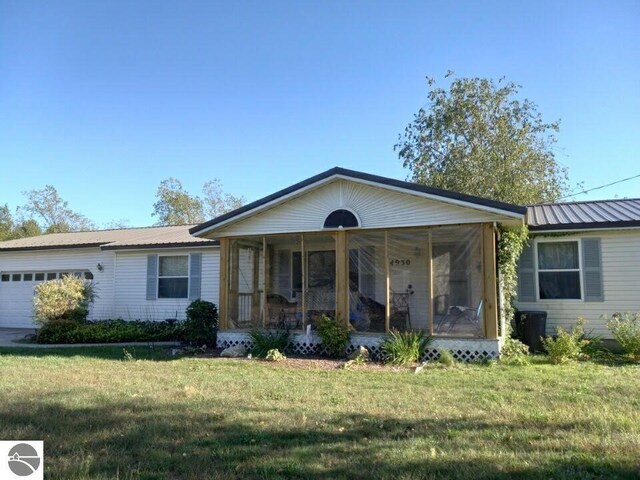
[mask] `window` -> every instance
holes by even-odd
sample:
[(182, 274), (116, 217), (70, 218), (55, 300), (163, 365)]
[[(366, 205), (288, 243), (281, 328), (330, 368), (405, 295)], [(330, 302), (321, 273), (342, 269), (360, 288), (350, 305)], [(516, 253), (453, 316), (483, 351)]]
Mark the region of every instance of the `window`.
[(87, 272), (84, 272), (84, 278), (87, 280), (93, 280), (94, 278), (93, 273), (89, 271), (85, 271)]
[(0, 278), (2, 282), (9, 282), (10, 280), (10, 275), (8, 274), (2, 274)]
[(56, 275), (57, 275), (55, 272), (51, 272), (46, 274), (46, 279), (48, 280), (52, 280), (56, 279)]
[(33, 281), (33, 274), (31, 273), (25, 273), (23, 277), (23, 280), (26, 281)]
[(44, 281), (45, 275), (44, 273), (36, 273), (35, 276), (35, 281)]
[(338, 209), (329, 214), (325, 220), (324, 224), (324, 228), (328, 229), (347, 228), (351, 228), (358, 227), (359, 225), (357, 217), (351, 212), (347, 210), (343, 209)]
[(18, 282), (22, 280), (22, 275), (20, 274), (13, 274), (12, 277), (12, 281), (16, 282), (16, 281)]
[(539, 295), (540, 299), (581, 299), (580, 267), (579, 246), (578, 241), (564, 241), (560, 242), (538, 242), (537, 247), (538, 275)]
[(159, 263), (158, 288), (158, 298), (188, 298), (188, 294), (189, 270), (188, 265), (189, 255), (181, 255), (179, 256), (159, 256)]

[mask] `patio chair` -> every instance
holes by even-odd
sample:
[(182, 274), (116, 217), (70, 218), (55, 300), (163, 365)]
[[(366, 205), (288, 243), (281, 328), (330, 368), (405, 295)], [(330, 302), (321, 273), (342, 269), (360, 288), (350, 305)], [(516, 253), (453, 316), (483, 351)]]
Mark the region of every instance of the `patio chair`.
[(298, 312), (298, 302), (291, 302), (283, 296), (278, 294), (269, 294), (267, 297), (267, 303), (268, 319), (267, 323), (270, 328), (285, 329), (287, 330), (300, 328), (300, 324), (301, 316)]
[(481, 300), (476, 308), (465, 306), (450, 306), (446, 314), (437, 322), (436, 331), (442, 333), (446, 324), (446, 332), (449, 333), (458, 325), (462, 322), (469, 324), (473, 327), (478, 336), (482, 336), (483, 330), (481, 321), (482, 315), (483, 301)]

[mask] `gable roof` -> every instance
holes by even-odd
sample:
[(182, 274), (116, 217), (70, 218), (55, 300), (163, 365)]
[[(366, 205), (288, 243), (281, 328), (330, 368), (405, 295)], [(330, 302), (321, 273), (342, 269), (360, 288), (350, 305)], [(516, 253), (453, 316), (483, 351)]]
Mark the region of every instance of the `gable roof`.
[(193, 227), (189, 230), (193, 235), (201, 234), (212, 228), (235, 220), (253, 211), (259, 211), (280, 203), (290, 197), (301, 193), (316, 185), (320, 185), (328, 182), (335, 178), (341, 178), (398, 190), (403, 190), (409, 193), (414, 192), (427, 197), (435, 197), (439, 200), (495, 212), (506, 213), (514, 217), (524, 217), (527, 212), (526, 207), (506, 203), (488, 199), (430, 187), (418, 184), (347, 169), (335, 167), (232, 211)]
[(0, 252), (34, 250), (44, 250), (74, 248), (99, 247), (104, 250), (183, 247), (192, 246), (213, 246), (219, 243), (206, 239), (194, 237), (189, 234), (189, 229), (192, 225), (148, 227), (88, 231), (68, 233), (55, 233), (0, 242)]
[(527, 221), (530, 231), (547, 231), (570, 230), (625, 228), (640, 227), (640, 199), (619, 199), (543, 204), (528, 206)]

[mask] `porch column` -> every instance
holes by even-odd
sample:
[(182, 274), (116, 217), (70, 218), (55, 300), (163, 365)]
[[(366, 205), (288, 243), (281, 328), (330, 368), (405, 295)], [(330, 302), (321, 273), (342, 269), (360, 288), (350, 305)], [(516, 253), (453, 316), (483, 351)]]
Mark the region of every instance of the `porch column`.
[(347, 240), (347, 233), (344, 231), (337, 231), (336, 234), (336, 318), (348, 325), (349, 323), (349, 276), (348, 272), (349, 266), (349, 262)]
[(219, 328), (223, 330), (228, 328), (228, 322), (227, 318), (228, 312), (228, 273), (229, 269), (228, 265), (229, 257), (229, 239), (225, 238), (220, 239), (219, 285), (219, 297), (218, 302), (219, 324)]
[(492, 224), (482, 224), (482, 231), (483, 261), (483, 295), (484, 329), (485, 337), (489, 339), (494, 339), (498, 338), (498, 318), (497, 279), (496, 244), (496, 235)]

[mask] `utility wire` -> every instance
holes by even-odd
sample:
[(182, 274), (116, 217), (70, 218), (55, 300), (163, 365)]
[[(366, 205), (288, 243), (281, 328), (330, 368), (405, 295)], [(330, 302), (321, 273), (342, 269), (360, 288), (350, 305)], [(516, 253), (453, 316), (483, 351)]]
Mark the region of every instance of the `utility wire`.
[(563, 200), (577, 195), (584, 194), (597, 190), (621, 183), (640, 177), (640, 174), (638, 174), (633, 176), (612, 182), (607, 184), (581, 191), (572, 193), (565, 196), (559, 198), (558, 200)]

